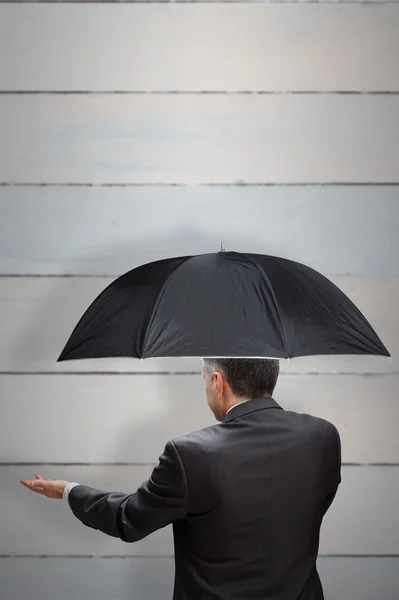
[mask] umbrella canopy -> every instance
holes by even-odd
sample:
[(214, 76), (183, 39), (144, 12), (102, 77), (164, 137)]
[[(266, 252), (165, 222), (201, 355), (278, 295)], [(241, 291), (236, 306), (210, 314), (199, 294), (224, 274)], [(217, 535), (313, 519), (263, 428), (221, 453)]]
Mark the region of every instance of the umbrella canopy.
[(300, 263), (277, 257), (246, 253), (220, 252), (209, 254), (170, 258), (146, 264), (128, 272), (111, 283), (91, 304), (76, 326), (58, 360), (109, 357), (237, 357), (288, 358), (301, 356), (339, 354), (364, 354), (390, 356), (388, 351), (363, 315), (346, 295), (328, 279), (316, 271)]

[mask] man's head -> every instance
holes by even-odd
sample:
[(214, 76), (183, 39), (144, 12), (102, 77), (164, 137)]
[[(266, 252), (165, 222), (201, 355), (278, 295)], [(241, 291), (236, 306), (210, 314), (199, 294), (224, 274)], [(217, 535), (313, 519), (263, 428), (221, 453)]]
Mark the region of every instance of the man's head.
[(206, 383), (206, 393), (208, 404), (218, 421), (222, 421), (228, 409), (239, 402), (250, 399), (272, 396), (279, 374), (279, 361), (274, 359), (214, 358), (205, 358), (202, 373)]

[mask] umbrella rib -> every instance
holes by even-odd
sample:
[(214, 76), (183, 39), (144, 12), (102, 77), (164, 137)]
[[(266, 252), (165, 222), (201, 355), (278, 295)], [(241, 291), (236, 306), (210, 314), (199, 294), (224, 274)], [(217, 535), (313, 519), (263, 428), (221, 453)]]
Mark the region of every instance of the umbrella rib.
[(149, 331), (153, 322), (156, 311), (165, 292), (168, 284), (171, 278), (182, 265), (194, 256), (188, 256), (170, 273), (164, 282), (157, 296), (150, 314), (147, 320), (147, 322), (144, 328), (145, 333), (143, 341), (141, 347), (141, 351), (140, 353), (142, 358), (144, 348), (146, 345)]
[(284, 341), (285, 349), (288, 355), (288, 358), (291, 358), (288, 346), (287, 338), (286, 334), (281, 317), (278, 307), (277, 301), (274, 292), (273, 288), (269, 279), (266, 273), (262, 267), (252, 257), (247, 254), (245, 255), (256, 267), (261, 273), (268, 285), (274, 304), (275, 309), (279, 320)]

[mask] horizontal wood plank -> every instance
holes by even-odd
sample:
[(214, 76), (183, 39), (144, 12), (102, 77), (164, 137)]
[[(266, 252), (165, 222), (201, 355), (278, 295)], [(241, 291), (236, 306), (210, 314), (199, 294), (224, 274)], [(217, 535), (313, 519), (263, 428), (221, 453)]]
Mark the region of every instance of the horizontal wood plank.
[(399, 103), (395, 95), (178, 95), (19, 95), (7, 94), (0, 96), (0, 129), (4, 142), (0, 148), (0, 183), (123, 183), (127, 184), (170, 183), (399, 183)]
[[(172, 598), (174, 579), (174, 562), (172, 558), (134, 558), (129, 560), (116, 558), (23, 558), (19, 559), (7, 558), (0, 560), (0, 579), (2, 583), (2, 600), (11, 600), (28, 597), (32, 600), (41, 600), (47, 597), (49, 589), (57, 589), (57, 600), (68, 600), (72, 597), (87, 600), (97, 600), (104, 598), (118, 598), (118, 600), (167, 600)], [(318, 559), (317, 566), (324, 590), (325, 597), (329, 600), (374, 600), (379, 597), (389, 600), (397, 600), (399, 558), (331, 558), (327, 557)]]
[(123, 91), (201, 91), (205, 90), (226, 91), (246, 90), (269, 91), (399, 91), (399, 71), (396, 67), (399, 53), (399, 6), (395, 4), (381, 4), (371, 8), (362, 4), (285, 4), (244, 2), (236, 4), (210, 3), (191, 3), (182, 5), (152, 4), (97, 4), (94, 8), (87, 4), (28, 5), (20, 4), (0, 4), (0, 90)]
[(0, 274), (65, 274), (118, 275), (144, 263), (170, 256), (179, 256), (218, 251), (222, 240), (227, 250), (272, 254), (303, 262), (327, 275), (381, 276), (386, 275), (399, 275), (399, 186), (288, 186), (164, 187), (9, 187), (0, 187)]
[[(0, 420), (0, 438), (3, 442), (0, 461), (10, 463), (26, 462), (51, 463), (156, 463), (167, 441), (191, 431), (217, 424), (206, 402), (203, 378), (199, 374), (181, 376), (152, 375), (147, 377), (123, 375), (117, 377), (102, 375), (40, 376), (0, 375), (0, 384), (3, 412), (8, 418)], [(340, 432), (342, 447), (342, 460), (346, 463), (370, 463), (399, 464), (399, 406), (398, 402), (399, 376), (349, 376), (327, 375), (300, 377), (286, 374), (281, 376), (273, 396), (284, 409), (315, 415), (334, 423)], [(63, 424), (57, 431), (57, 442), (54, 446), (54, 430), (45, 426), (46, 423)], [(75, 439), (71, 445), (71, 430)]]
[[(83, 525), (73, 514), (66, 502), (53, 502), (43, 496), (33, 494), (20, 483), (20, 479), (33, 477), (38, 470), (33, 467), (0, 466), (2, 482), (0, 493), (2, 510), (0, 518), (1, 537), (0, 544), (0, 554), (45, 554), (116, 555), (171, 555), (173, 551), (172, 528), (168, 526), (134, 544), (128, 544)], [(397, 498), (399, 494), (399, 467), (358, 467), (344, 466), (342, 470), (342, 482), (333, 504), (322, 522), (320, 554), (399, 554)], [(98, 489), (111, 492), (118, 491), (132, 493), (150, 476), (152, 469), (148, 467), (130, 466), (46, 466), (40, 474), (44, 477), (74, 481)]]
[[(3, 338), (0, 347), (0, 371), (48, 371), (60, 373), (74, 371), (178, 372), (185, 371), (200, 372), (203, 363), (198, 359), (147, 359), (141, 362), (137, 359), (125, 358), (78, 360), (57, 364), (56, 361), (77, 322), (93, 300), (113, 280), (108, 278), (6, 278), (0, 278), (0, 330)], [(392, 355), (392, 359), (374, 356), (333, 356), (303, 357), (281, 362), (283, 372), (295, 373), (319, 372), (332, 373), (399, 373), (399, 320), (398, 315), (399, 277), (364, 278), (348, 277), (330, 278), (359, 308), (370, 322)]]

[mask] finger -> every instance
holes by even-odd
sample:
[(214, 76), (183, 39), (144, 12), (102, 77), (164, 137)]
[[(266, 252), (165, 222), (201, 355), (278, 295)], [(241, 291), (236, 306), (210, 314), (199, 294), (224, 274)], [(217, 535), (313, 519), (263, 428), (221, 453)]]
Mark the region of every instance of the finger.
[(34, 481), (31, 481), (31, 489), (35, 491), (42, 491), (42, 492), (46, 489), (45, 482), (44, 480), (39, 480), (41, 481), (36, 480), (32, 480)]
[(32, 483), (34, 482), (31, 480), (20, 480), (22, 484), (30, 488)]
[(37, 484), (37, 480), (20, 480), (21, 483), (26, 487), (32, 491), (34, 491), (38, 493), (44, 493), (44, 488), (40, 485), (39, 487)]
[(45, 482), (45, 480), (43, 479), (39, 480), (32, 480), (31, 485), (35, 488), (44, 486)]
[(52, 481), (52, 479), (48, 477), (45, 479), (40, 475), (39, 474), (35, 474), (36, 478), (39, 480), (48, 481)]

